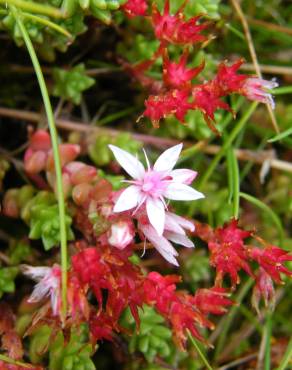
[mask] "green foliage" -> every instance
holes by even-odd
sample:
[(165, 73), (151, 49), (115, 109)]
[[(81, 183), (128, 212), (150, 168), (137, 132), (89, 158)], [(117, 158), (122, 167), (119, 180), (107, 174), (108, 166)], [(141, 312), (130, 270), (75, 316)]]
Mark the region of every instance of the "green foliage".
[(201, 251), (196, 251), (184, 258), (182, 265), (182, 269), (184, 277), (184, 282), (189, 282), (192, 286), (192, 288), (200, 282), (208, 281), (210, 277), (210, 270), (209, 257)]
[(14, 281), (18, 273), (18, 268), (16, 267), (5, 267), (1, 268), (0, 266), (0, 298), (2, 298), (3, 294), (6, 293), (13, 293), (15, 290), (15, 283)]
[(42, 325), (44, 326), (39, 327), (30, 338), (29, 349), (29, 355), (32, 362), (33, 363), (39, 363), (46, 352), (47, 352), (50, 345), (50, 338), (52, 333), (52, 329), (48, 326), (46, 325)]
[(112, 185), (114, 191), (121, 189), (123, 186), (122, 180), (126, 179), (125, 178), (124, 176), (114, 175), (107, 175), (104, 171), (100, 170), (98, 170), (98, 175), (103, 178), (110, 182)]
[[(138, 34), (130, 35), (134, 37), (129, 37), (125, 42), (118, 44), (117, 52), (125, 57), (125, 59), (131, 63), (135, 63), (140, 62), (144, 60), (149, 60), (153, 55), (157, 49), (159, 44), (158, 40), (148, 38), (144, 35), (140, 33), (136, 33)], [(161, 64), (161, 62), (158, 63)]]
[[(44, 245), (45, 250), (48, 250), (60, 243), (60, 226), (58, 205), (57, 204), (49, 206), (42, 204), (38, 205), (36, 204), (32, 209), (30, 225), (31, 229), (30, 228), (29, 238), (33, 239), (37, 239), (41, 238)], [(67, 213), (66, 218), (67, 234), (68, 240), (74, 240), (74, 235), (72, 229), (71, 231), (72, 218)]]
[[(184, 13), (188, 17), (192, 17), (195, 15), (202, 14), (209, 17), (210, 18), (214, 19), (218, 19), (219, 17), (219, 5), (221, 0), (189, 0), (185, 8)], [(184, 1), (180, 0), (172, 0), (171, 2), (170, 0), (171, 6), (171, 12), (173, 13), (177, 11)], [(161, 0), (155, 0), (155, 2), (159, 4), (160, 9), (162, 9), (164, 2)]]
[[(176, 117), (171, 116), (165, 119), (165, 122), (162, 123), (158, 133), (163, 136), (168, 136), (170, 135), (175, 138), (180, 139), (193, 138), (199, 140), (207, 139), (211, 137), (213, 133), (208, 126), (207, 126), (202, 113), (199, 111), (193, 110), (189, 111), (186, 117), (186, 124), (184, 125), (175, 118)], [(216, 112), (215, 119), (218, 124), (215, 125), (220, 132), (220, 122), (222, 122), (222, 112)]]
[(0, 191), (2, 187), (2, 182), (5, 176), (5, 175), (9, 168), (10, 166), (8, 161), (3, 158), (0, 157)]
[(66, 70), (58, 68), (54, 68), (53, 72), (53, 76), (55, 83), (53, 90), (53, 95), (54, 95), (73, 102), (75, 104), (80, 104), (82, 95), (82, 92), (86, 90), (92, 86), (96, 81), (86, 75), (86, 70), (84, 64), (79, 64), (69, 70)]
[[(37, 51), (41, 56), (44, 59), (48, 61), (54, 61), (56, 56), (55, 50), (65, 52), (70, 44), (68, 41), (68, 37), (60, 33), (37, 20), (25, 17), (25, 12), (23, 21), (29, 35)], [(83, 13), (75, 13), (72, 17), (59, 20), (54, 20), (54, 23), (58, 26), (62, 27), (71, 35), (70, 39), (71, 43), (76, 37), (78, 35), (86, 31), (87, 28), (84, 23), (84, 17)], [(9, 13), (1, 18), (0, 15), (0, 29), (4, 29), (8, 31), (18, 46), (23, 46), (24, 44), (22, 36), (19, 27), (11, 13)], [(41, 15), (37, 17), (46, 20), (50, 20), (49, 17)]]
[(62, 8), (69, 18), (76, 13), (82, 11), (91, 13), (95, 17), (101, 21), (107, 24), (111, 23), (111, 11), (116, 10), (126, 1), (123, 0), (63, 0)]
[[(223, 187), (219, 188), (219, 184), (213, 182), (209, 182), (206, 186), (204, 191), (205, 197), (201, 202), (200, 207), (200, 213), (204, 214), (210, 224), (214, 226), (221, 225), (228, 221), (232, 216), (232, 204), (227, 202), (228, 194), (228, 189)], [(195, 207), (198, 207), (198, 205), (194, 204)]]
[[(138, 350), (142, 352), (148, 362), (152, 362), (155, 357), (158, 356), (162, 358), (166, 358), (170, 356), (173, 350), (172, 335), (171, 330), (166, 325), (164, 318), (161, 316), (151, 307), (144, 305), (142, 309), (139, 310), (139, 315), (141, 322), (139, 333), (133, 333), (130, 338), (129, 347), (130, 352), (133, 353)], [(130, 310), (127, 310), (124, 315), (123, 320), (123, 324), (134, 331), (135, 329), (135, 321), (130, 312)]]
[(113, 137), (106, 135), (99, 135), (95, 140), (89, 147), (88, 152), (90, 159), (98, 166), (104, 166), (110, 163), (114, 159), (113, 155), (108, 146), (110, 143), (117, 146), (134, 154), (138, 152), (141, 147), (141, 143), (133, 139), (129, 133), (123, 133), (116, 136), (117, 137)]
[(23, 240), (16, 240), (11, 243), (10, 248), (9, 258), (10, 262), (12, 265), (16, 265), (24, 261), (28, 261), (31, 256), (33, 252), (28, 242), (27, 242)]
[(87, 330), (85, 326), (81, 326), (77, 329), (72, 329), (69, 342), (65, 343), (64, 337), (62, 332), (59, 332), (57, 336), (54, 340), (50, 347), (49, 360), (49, 370), (95, 370), (95, 367), (90, 357), (93, 351), (92, 345), (88, 343), (88, 339)]
[[(54, 194), (46, 191), (40, 191), (32, 198), (22, 204), (21, 217), (30, 227), (29, 239), (37, 239), (41, 238), (44, 245), (45, 250), (49, 250), (54, 246), (58, 245), (60, 241), (60, 226), (58, 206)], [(71, 229), (72, 219), (70, 215), (66, 213), (66, 221), (68, 240), (72, 240), (74, 237), (73, 231)]]

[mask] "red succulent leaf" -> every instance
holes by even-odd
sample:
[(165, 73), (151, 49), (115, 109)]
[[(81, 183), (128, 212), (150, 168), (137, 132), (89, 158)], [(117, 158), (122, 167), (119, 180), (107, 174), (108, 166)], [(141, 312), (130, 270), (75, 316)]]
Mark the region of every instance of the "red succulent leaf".
[(111, 341), (113, 340), (113, 330), (118, 327), (116, 327), (117, 325), (110, 316), (102, 312), (101, 312), (97, 314), (92, 314), (89, 323), (90, 332), (92, 336), (94, 341), (96, 341), (104, 339)]
[(171, 324), (173, 331), (174, 338), (181, 349), (184, 349), (187, 338), (188, 329), (192, 335), (199, 340), (205, 343), (206, 341), (199, 332), (198, 327), (203, 327), (211, 329), (214, 327), (213, 323), (206, 318), (207, 313), (213, 313), (220, 314), (225, 312), (224, 307), (232, 304), (232, 302), (226, 298), (226, 293), (221, 289), (215, 288), (208, 290), (199, 291), (197, 295), (192, 296), (182, 292), (176, 291), (176, 284), (181, 281), (181, 277), (174, 275), (163, 276), (156, 272), (150, 272), (144, 282), (144, 288), (146, 299), (146, 303), (154, 306), (159, 313)]
[(188, 45), (197, 43), (202, 42), (206, 40), (205, 36), (201, 34), (202, 31), (208, 27), (208, 23), (198, 24), (199, 19), (200, 21), (201, 15), (198, 16), (194, 17), (185, 22), (180, 22), (178, 25), (176, 34), (176, 38), (174, 38), (174, 43), (180, 44), (183, 45)]
[(212, 122), (216, 121), (215, 120), (214, 114), (217, 109), (223, 109), (232, 112), (232, 111), (228, 104), (221, 100), (221, 96), (217, 89), (217, 85), (212, 82), (197, 86), (193, 89), (192, 93), (194, 100), (193, 104), (193, 108), (198, 109), (203, 113), (206, 122), (210, 128), (212, 130), (216, 133), (218, 133)]
[(281, 273), (285, 274), (288, 276), (292, 276), (292, 272), (282, 264), (288, 261), (292, 261), (292, 255), (280, 248), (273, 245), (269, 245), (264, 248), (251, 248), (249, 253), (251, 258), (256, 261), (265, 272), (277, 283), (282, 283)]
[(32, 135), (30, 139), (30, 143), (29, 147), (34, 151), (49, 151), (51, 148), (51, 140), (50, 135), (47, 131), (39, 129)]
[(275, 292), (272, 278), (270, 276), (264, 269), (260, 267), (259, 271), (256, 278), (256, 283), (253, 290), (252, 299), (252, 304), (253, 306), (256, 310), (258, 314), (260, 314), (259, 305), (261, 298), (263, 298), (266, 306), (266, 308), (269, 304), (273, 310), (275, 303)]
[(214, 236), (208, 243), (208, 247), (211, 253), (210, 260), (211, 265), (216, 268), (216, 277), (215, 286), (221, 286), (223, 278), (226, 274), (230, 276), (233, 289), (240, 281), (238, 273), (243, 268), (250, 276), (254, 276), (248, 262), (248, 252), (246, 247), (244, 244), (244, 239), (248, 238), (252, 233), (238, 228), (238, 221), (234, 219), (224, 226), (224, 227), (215, 229)]
[(188, 55), (188, 51), (185, 51), (181, 57), (178, 63), (170, 61), (168, 57), (167, 52), (164, 53), (163, 64), (163, 78), (165, 85), (170, 87), (179, 89), (186, 88), (191, 86), (191, 80), (197, 76), (203, 69), (205, 64), (204, 62), (196, 68), (186, 68), (186, 66)]
[(240, 59), (230, 66), (227, 66), (224, 62), (219, 65), (217, 74), (214, 81), (218, 86), (221, 91), (221, 95), (227, 95), (235, 92), (239, 93), (243, 86), (248, 76), (243, 74), (237, 74), (238, 70), (244, 61)]
[(170, 43), (182, 45), (188, 45), (197, 43), (205, 41), (206, 37), (201, 34), (201, 31), (207, 27), (207, 23), (203, 24), (199, 24), (197, 23), (201, 16), (194, 17), (186, 21), (182, 12), (182, 8), (183, 8), (185, 4), (180, 8), (176, 14), (172, 15), (170, 13), (170, 5), (169, 0), (166, 0), (164, 8), (162, 15), (158, 10), (156, 4), (153, 4), (152, 11), (152, 22), (156, 38), (165, 44)]
[(14, 323), (15, 319), (12, 310), (7, 304), (3, 303), (0, 306), (0, 324), (1, 348), (6, 352), (9, 357), (15, 360), (20, 360), (23, 356), (23, 349), (21, 339), (17, 333), (14, 327)]
[(121, 8), (126, 14), (129, 17), (141, 16), (145, 16), (147, 11), (148, 6), (147, 5), (147, 1), (145, 0), (127, 0), (127, 1)]
[(17, 364), (13, 364), (6, 362), (0, 360), (0, 370), (44, 370), (44, 368), (40, 366), (32, 365), (33, 364), (24, 363), (23, 365)]
[(108, 294), (106, 304), (106, 314), (116, 323), (124, 309), (129, 305), (134, 318), (139, 326), (138, 308), (144, 303), (144, 297), (143, 284), (144, 278), (139, 268), (128, 261), (129, 254), (124, 250), (121, 251), (115, 248), (108, 248), (104, 245), (100, 251), (93, 247), (87, 248), (72, 257), (72, 264), (73, 270), (79, 278), (81, 283), (89, 286), (94, 293), (99, 304), (99, 313), (103, 308), (103, 303), (102, 290), (106, 289)]
[(210, 314), (220, 315), (226, 313), (227, 311), (226, 307), (230, 306), (234, 304), (234, 302), (227, 298), (229, 295), (224, 288), (215, 287), (208, 289), (201, 289), (197, 290), (192, 300), (193, 304), (202, 312), (206, 314), (212, 313)]
[(192, 109), (192, 105), (189, 101), (189, 92), (186, 90), (170, 90), (169, 92), (155, 96), (151, 95), (145, 102), (146, 109), (143, 114), (144, 116), (149, 118), (153, 122), (154, 127), (158, 127), (160, 119), (164, 118), (172, 114), (174, 114), (179, 121), (183, 122), (186, 114), (188, 110)]

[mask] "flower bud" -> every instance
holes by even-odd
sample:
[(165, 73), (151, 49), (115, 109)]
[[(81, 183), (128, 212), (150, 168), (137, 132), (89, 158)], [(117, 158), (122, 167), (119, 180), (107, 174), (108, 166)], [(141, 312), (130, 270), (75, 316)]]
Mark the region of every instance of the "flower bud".
[[(79, 155), (80, 151), (80, 147), (79, 145), (69, 144), (63, 144), (59, 145), (59, 150), (61, 162), (62, 167), (66, 164), (72, 161)], [(51, 150), (48, 157), (47, 164), (47, 170), (50, 171), (54, 170), (54, 160), (53, 151)]]
[(51, 141), (50, 136), (48, 132), (44, 130), (38, 130), (31, 136), (30, 141), (30, 148), (34, 151), (49, 151), (51, 147)]
[(29, 149), (26, 153), (25, 157), (24, 162), (25, 171), (30, 175), (37, 174), (43, 170), (45, 169), (46, 164), (47, 154), (43, 151), (41, 151), (29, 152)]
[(124, 221), (119, 221), (111, 226), (110, 233), (110, 235), (108, 239), (109, 244), (121, 250), (123, 249), (130, 244), (133, 241), (134, 235), (132, 223)]

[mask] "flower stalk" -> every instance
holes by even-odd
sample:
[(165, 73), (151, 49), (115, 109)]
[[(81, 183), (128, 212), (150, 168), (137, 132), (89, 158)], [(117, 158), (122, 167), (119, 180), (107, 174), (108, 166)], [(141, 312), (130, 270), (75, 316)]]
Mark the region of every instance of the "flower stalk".
[(65, 204), (62, 180), (62, 173), (60, 157), (58, 145), (58, 139), (52, 107), (50, 101), (48, 92), (41, 68), (31, 40), (22, 20), (22, 13), (14, 5), (10, 5), (11, 11), (18, 25), (32, 62), (37, 78), (41, 92), (44, 104), (48, 122), (51, 137), (56, 176), (58, 205), (60, 224), (61, 255), (62, 275), (62, 317), (65, 319), (67, 307), (67, 242), (66, 227)]

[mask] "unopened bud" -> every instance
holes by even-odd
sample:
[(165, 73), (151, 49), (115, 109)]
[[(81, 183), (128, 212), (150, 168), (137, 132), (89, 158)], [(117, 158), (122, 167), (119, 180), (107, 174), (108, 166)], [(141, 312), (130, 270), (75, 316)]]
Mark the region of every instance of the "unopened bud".
[(132, 226), (129, 222), (124, 221), (120, 221), (112, 225), (110, 231), (110, 235), (108, 239), (109, 244), (117, 248), (122, 250), (123, 249), (130, 244), (133, 240), (134, 234)]

